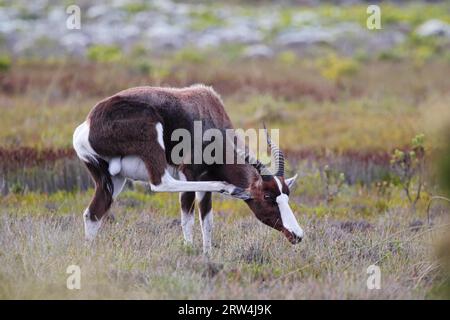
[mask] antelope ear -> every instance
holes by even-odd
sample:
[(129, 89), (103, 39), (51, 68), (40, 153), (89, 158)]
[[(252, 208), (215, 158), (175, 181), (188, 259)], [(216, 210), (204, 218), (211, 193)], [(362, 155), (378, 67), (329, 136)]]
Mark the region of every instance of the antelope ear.
[(292, 188), (297, 178), (298, 174), (294, 174), (296, 175), (291, 178), (287, 179), (285, 179), (285, 182), (288, 187), (290, 191), (291, 189), (292, 191)]
[(238, 187), (234, 187), (234, 188), (231, 193), (225, 190), (222, 190), (221, 193), (228, 195), (232, 197), (237, 198), (243, 200), (248, 200), (252, 198), (250, 193), (245, 189)]

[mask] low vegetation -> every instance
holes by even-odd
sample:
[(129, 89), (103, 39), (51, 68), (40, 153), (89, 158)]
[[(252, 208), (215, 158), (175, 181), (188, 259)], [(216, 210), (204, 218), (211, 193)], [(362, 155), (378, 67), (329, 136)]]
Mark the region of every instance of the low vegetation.
[[(281, 299), (288, 298), (351, 298), (420, 299), (430, 297), (428, 292), (443, 282), (433, 253), (428, 246), (445, 230), (444, 217), (437, 209), (433, 226), (425, 225), (423, 217), (412, 216), (407, 208), (390, 207), (380, 213), (370, 210), (364, 215), (357, 206), (349, 206), (340, 213), (328, 206), (328, 212), (320, 214), (320, 207), (311, 207), (305, 211), (300, 201), (296, 209), (299, 222), (306, 229), (307, 237), (299, 246), (292, 246), (278, 233), (262, 225), (240, 204), (232, 200), (216, 201), (213, 256), (208, 261), (201, 255), (200, 230), (197, 222), (194, 248), (183, 245), (175, 195), (148, 195), (139, 191), (128, 191), (114, 204), (115, 222), (106, 223), (94, 246), (86, 246), (83, 239), (82, 219), (80, 213), (90, 196), (86, 193), (58, 193), (50, 196), (34, 194), (8, 196), (1, 201), (0, 238), (2, 262), (0, 269), (0, 298), (157, 298), (200, 299), (223, 298)], [(66, 285), (66, 270), (69, 265), (79, 265), (82, 273), (81, 290), (67, 290)], [(368, 290), (366, 286), (368, 265), (379, 265), (382, 271), (382, 290)]]
[[(244, 58), (241, 45), (225, 44), (217, 49), (184, 48), (163, 56), (139, 45), (124, 51), (117, 45), (91, 45), (84, 59), (58, 58), (38, 59), (32, 56), (12, 56), (0, 52), (0, 286), (0, 298), (101, 298), (176, 298), (183, 299), (242, 298), (262, 299), (319, 298), (398, 299), (449, 298), (448, 235), (448, 196), (441, 187), (450, 184), (444, 177), (449, 173), (448, 136), (443, 133), (450, 117), (450, 99), (449, 88), (450, 60), (445, 46), (439, 39), (411, 37), (407, 41), (376, 56), (361, 54), (345, 56), (328, 47), (322, 47), (314, 54), (299, 55), (290, 49), (278, 52), (271, 58)], [(129, 183), (113, 206), (114, 220), (105, 224), (98, 240), (90, 247), (84, 243), (81, 213), (90, 201), (93, 185), (87, 172), (75, 156), (71, 146), (73, 130), (99, 100), (126, 88), (143, 85), (182, 87), (196, 83), (212, 85), (222, 96), (229, 114), (236, 127), (246, 128), (267, 126), (280, 129), (280, 143), (288, 158), (287, 174), (299, 173), (298, 183), (291, 197), (292, 207), (306, 234), (304, 242), (292, 247), (281, 234), (264, 226), (255, 219), (243, 202), (215, 196), (215, 231), (212, 256), (208, 260), (201, 254), (200, 229), (197, 221), (195, 245), (187, 248), (182, 241), (177, 194), (152, 194), (146, 186)], [(425, 8), (415, 4), (402, 11), (400, 7), (384, 3), (387, 25), (404, 22), (415, 28), (431, 17), (450, 22), (446, 3)], [(361, 22), (365, 13), (361, 6), (350, 6), (343, 9), (322, 5), (310, 10), (332, 22)], [(198, 32), (225, 23), (210, 4), (205, 11), (194, 15), (190, 28)], [(79, 265), (82, 271), (81, 290), (68, 290), (66, 269), (70, 265)], [(367, 267), (378, 265), (382, 271), (381, 290), (367, 290)], [(296, 8), (278, 8), (282, 18), (274, 29), (286, 28), (295, 23)], [(126, 5), (126, 13), (132, 15), (148, 9), (150, 4)], [(254, 8), (240, 7), (244, 15), (260, 14), (260, 4)], [(266, 38), (275, 30), (267, 30)]]

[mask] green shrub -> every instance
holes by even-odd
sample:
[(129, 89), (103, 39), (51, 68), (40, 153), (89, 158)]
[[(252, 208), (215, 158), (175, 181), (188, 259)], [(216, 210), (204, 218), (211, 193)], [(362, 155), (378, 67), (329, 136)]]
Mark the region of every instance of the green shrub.
[(319, 59), (316, 63), (322, 75), (323, 76), (328, 79), (338, 81), (343, 77), (355, 74), (359, 69), (359, 64), (352, 59), (338, 56), (334, 54), (331, 54), (326, 57), (322, 59)]
[(380, 52), (378, 56), (378, 59), (382, 61), (399, 61), (403, 59), (404, 58), (404, 54), (399, 50), (395, 49), (390, 49), (392, 50), (388, 50)]
[(24, 188), (19, 182), (15, 182), (15, 183), (11, 185), (10, 190), (11, 193), (16, 194), (22, 194), (24, 192)]
[(143, 11), (145, 11), (149, 9), (149, 5), (147, 3), (143, 2), (139, 3), (139, 2), (135, 3), (126, 3), (122, 8), (129, 13), (133, 14), (136, 13)]
[(186, 63), (184, 62), (199, 63), (204, 62), (205, 58), (205, 56), (198, 50), (194, 48), (185, 48), (180, 50), (176, 53), (174, 57), (176, 63)]
[(298, 59), (297, 55), (292, 50), (288, 50), (286, 51), (280, 52), (277, 57), (278, 61), (279, 61), (284, 64), (291, 65), (295, 63)]
[[(441, 183), (449, 196), (450, 194), (450, 143), (449, 141), (447, 145), (444, 149), (441, 155), (440, 156), (439, 162), (440, 174)], [(448, 134), (449, 139), (450, 138), (450, 134)]]
[(153, 66), (152, 65), (149, 61), (142, 59), (140, 59), (133, 64), (133, 67), (140, 73), (144, 75), (149, 75), (151, 74), (153, 70)]
[(11, 58), (9, 56), (5, 55), (0, 55), (0, 72), (4, 72), (9, 70), (11, 66)]
[(115, 46), (101, 45), (94, 45), (88, 49), (87, 55), (90, 60), (97, 62), (108, 63), (112, 62), (116, 62), (122, 59), (122, 54), (121, 49)]
[[(420, 198), (423, 184), (425, 161), (425, 151), (424, 142), (425, 138), (424, 134), (418, 134), (411, 140), (411, 144), (409, 150), (402, 150), (396, 149), (392, 155), (391, 160), (391, 164), (399, 179), (400, 184), (404, 190), (413, 211), (415, 211), (417, 202)], [(418, 186), (415, 194), (413, 194), (412, 185), (414, 179), (417, 174), (418, 180)]]
[(224, 20), (222, 19), (213, 12), (208, 10), (205, 10), (201, 11), (195, 11), (191, 12), (191, 16), (193, 20), (191, 24), (191, 29), (198, 31), (201, 31), (211, 27), (220, 26), (225, 24)]

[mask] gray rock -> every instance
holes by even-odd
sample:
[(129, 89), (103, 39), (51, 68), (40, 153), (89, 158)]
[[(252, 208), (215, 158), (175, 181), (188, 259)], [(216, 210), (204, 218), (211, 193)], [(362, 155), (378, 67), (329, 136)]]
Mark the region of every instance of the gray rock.
[(227, 26), (215, 27), (210, 28), (202, 32), (198, 37), (198, 42), (201, 46), (210, 45), (216, 46), (225, 43), (254, 44), (263, 41), (263, 35), (261, 31), (257, 30), (255, 25), (247, 21), (240, 18), (235, 17), (227, 21)]
[(179, 49), (184, 45), (186, 40), (185, 36), (185, 31), (183, 28), (163, 22), (159, 22), (151, 27), (146, 31), (145, 35), (151, 43), (150, 44), (151, 48), (162, 49)]
[(427, 21), (418, 27), (416, 31), (416, 34), (423, 37), (434, 36), (441, 36), (450, 37), (450, 25), (440, 20), (434, 19)]
[(163, 20), (160, 15), (155, 12), (147, 11), (142, 11), (144, 12), (139, 12), (135, 14), (130, 23), (140, 28), (144, 28), (146, 29), (150, 27), (152, 25), (158, 23)]
[[(312, 10), (293, 11), (289, 26), (275, 35), (282, 21), (282, 16), (276, 6), (258, 7), (250, 15), (236, 6), (211, 6), (196, 2), (183, 3), (173, 0), (160, 0), (152, 2), (151, 9), (135, 13), (128, 12), (124, 6), (133, 2), (133, 0), (108, 0), (103, 4), (94, 4), (89, 1), (80, 1), (82, 20), (81, 30), (69, 30), (65, 27), (67, 16), (64, 5), (57, 4), (50, 0), (36, 0), (24, 8), (20, 5), (0, 6), (0, 35), (3, 40), (2, 45), (15, 54), (47, 54), (50, 49), (77, 55), (85, 55), (88, 46), (95, 44), (117, 45), (126, 50), (139, 43), (157, 50), (177, 50), (187, 46), (202, 48), (209, 47), (219, 47), (223, 44), (233, 43), (246, 45), (242, 56), (249, 58), (266, 58), (273, 57), (275, 51), (281, 48), (293, 49), (299, 53), (318, 50), (322, 50), (320, 44), (327, 44), (341, 52), (351, 54), (360, 49), (370, 52), (389, 49), (402, 41), (412, 30), (397, 30), (369, 32), (358, 24), (350, 23), (339, 23), (323, 26), (319, 16)], [(421, 36), (450, 35), (450, 26), (439, 20), (429, 20), (415, 31)], [(206, 30), (199, 31), (192, 27), (193, 13), (211, 13), (223, 20), (224, 24), (208, 26)], [(300, 0), (301, 3), (318, 4), (320, 0)], [(354, 0), (338, 0), (334, 2), (346, 2)]]
[(60, 23), (64, 23), (65, 25), (68, 16), (67, 15), (65, 11), (65, 8), (59, 7), (54, 7), (56, 8), (51, 8), (48, 14), (47, 21), (52, 22)]
[(169, 0), (157, 0), (159, 1), (154, 1), (152, 4), (157, 10), (166, 13), (172, 13), (176, 10), (177, 6), (178, 5)]
[(344, 32), (337, 35), (333, 45), (338, 51), (346, 55), (353, 55), (357, 51), (367, 52), (369, 54), (374, 54), (391, 49), (397, 45), (405, 41), (406, 37), (402, 32), (394, 30), (386, 30), (372, 31), (358, 27), (351, 32)]
[(117, 31), (113, 27), (103, 24), (94, 24), (86, 25), (82, 26), (82, 30), (88, 34), (91, 38), (92, 43), (102, 45), (112, 45), (116, 44), (117, 38), (113, 31)]
[(309, 27), (298, 28), (285, 31), (281, 33), (276, 37), (275, 42), (278, 45), (284, 47), (293, 48), (300, 47), (313, 44), (324, 43), (331, 44), (334, 40), (333, 34), (328, 30), (321, 27)]
[(60, 42), (63, 47), (69, 52), (73, 54), (79, 55), (83, 55), (83, 54), (90, 43), (91, 42), (89, 36), (84, 33), (79, 31), (80, 30), (74, 30), (69, 32), (63, 37), (62, 37)]
[(369, 35), (366, 39), (366, 46), (370, 52), (379, 52), (391, 49), (398, 45), (402, 43), (407, 39), (404, 33), (397, 31), (392, 30), (386, 31), (379, 31), (375, 33), (368, 31)]
[(296, 12), (292, 17), (292, 21), (294, 25), (313, 24), (315, 24), (319, 22), (319, 20), (317, 14), (311, 11), (304, 11), (302, 12)]
[(95, 5), (91, 7), (86, 11), (86, 17), (90, 18), (91, 19), (96, 19), (107, 15), (111, 10), (111, 8), (109, 6), (105, 5)]
[(278, 23), (280, 18), (278, 13), (276, 12), (269, 12), (261, 15), (257, 15), (255, 19), (255, 23), (257, 24), (257, 28), (264, 31), (268, 31), (273, 30)]
[(194, 40), (191, 40), (191, 43), (196, 43), (197, 46), (201, 48), (217, 47), (221, 44), (221, 40), (220, 37), (215, 34), (213, 34), (209, 32), (208, 32), (198, 36), (194, 37)]
[(245, 48), (243, 53), (243, 57), (248, 58), (270, 58), (274, 56), (274, 50), (269, 47), (265, 45), (259, 44), (260, 45), (255, 45), (249, 46)]

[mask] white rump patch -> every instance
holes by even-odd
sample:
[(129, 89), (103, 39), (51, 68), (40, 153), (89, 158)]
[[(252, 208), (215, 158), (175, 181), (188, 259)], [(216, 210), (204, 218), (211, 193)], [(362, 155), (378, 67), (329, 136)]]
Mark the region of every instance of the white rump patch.
[(78, 157), (85, 162), (91, 162), (97, 163), (96, 157), (99, 157), (98, 154), (94, 151), (89, 142), (89, 124), (85, 121), (75, 129), (73, 136), (73, 146), (76, 152)]
[(158, 142), (161, 146), (164, 151), (165, 149), (165, 147), (163, 137), (163, 127), (161, 123), (159, 122), (158, 122), (155, 127), (157, 132), (157, 136)]

